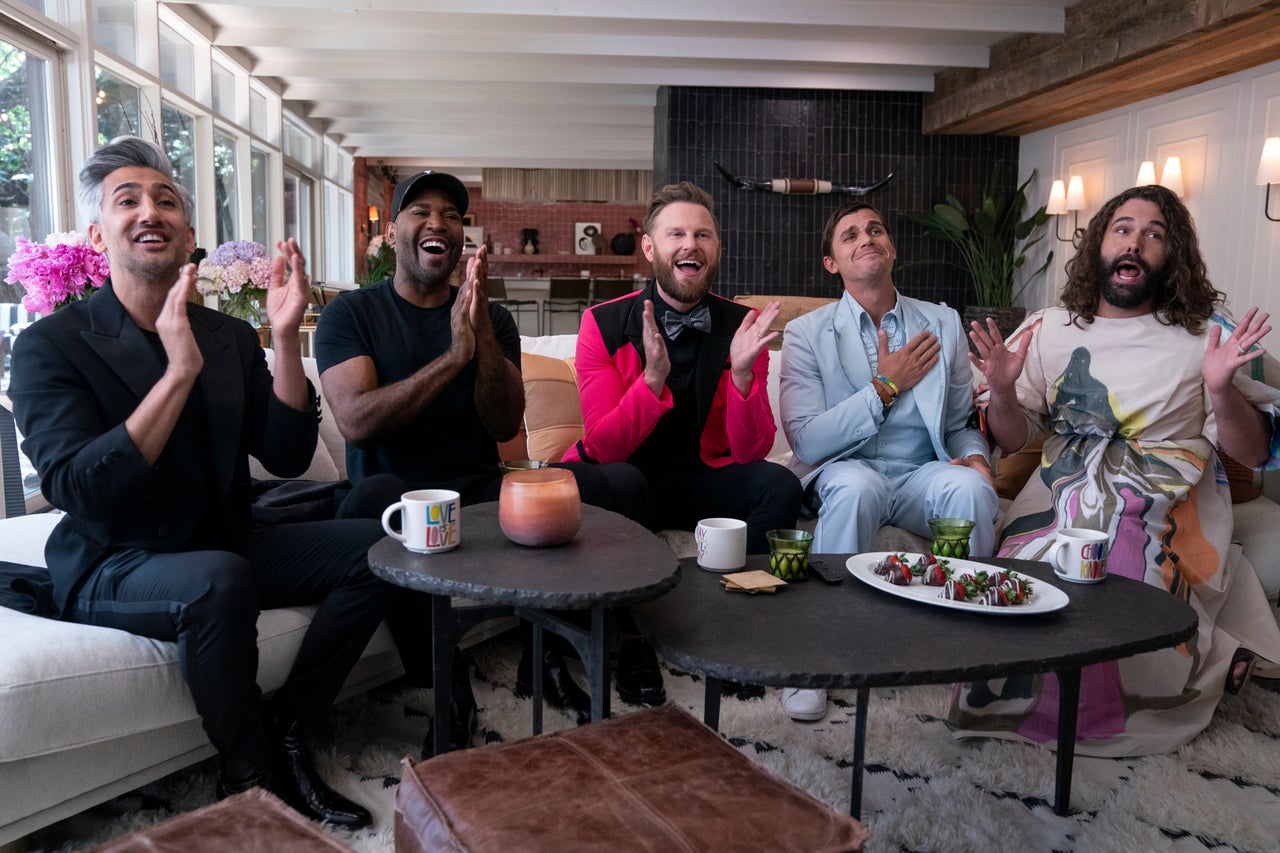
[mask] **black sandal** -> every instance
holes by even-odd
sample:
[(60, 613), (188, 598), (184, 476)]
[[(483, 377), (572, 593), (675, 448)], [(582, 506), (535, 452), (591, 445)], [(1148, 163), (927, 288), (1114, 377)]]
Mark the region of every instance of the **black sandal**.
[[(1232, 656), (1227, 675), (1225, 688), (1226, 692), (1234, 695), (1239, 694), (1247, 683), (1251, 675), (1257, 659), (1256, 654), (1247, 648), (1239, 647)], [(1237, 668), (1242, 662), (1246, 666), (1241, 674), (1237, 675)]]

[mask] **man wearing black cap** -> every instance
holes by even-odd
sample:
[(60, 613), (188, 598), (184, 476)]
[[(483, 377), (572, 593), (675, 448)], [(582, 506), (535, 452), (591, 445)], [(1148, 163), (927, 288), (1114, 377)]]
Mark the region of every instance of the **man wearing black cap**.
[(317, 332), (317, 359), (324, 391), (337, 425), (347, 442), (346, 458), (351, 490), (340, 498), (338, 517), (380, 517), (383, 509), (412, 488), (449, 488), (461, 493), (464, 504), (497, 499), (501, 480), (497, 444), (514, 436), (520, 427), (524, 403), (518, 330), (506, 308), (489, 304), (485, 293), (486, 251), (482, 246), (466, 263), (464, 280), (454, 289), (449, 281), (462, 256), (464, 243), (462, 218), (470, 204), (467, 190), (455, 176), (428, 170), (401, 181), (395, 190), (385, 239), (395, 248), (397, 266), (393, 277), (337, 299), (322, 313)]
[[(464, 242), (462, 219), (470, 203), (466, 187), (454, 176), (428, 170), (401, 181), (395, 188), (386, 238), (396, 250), (395, 276), (334, 300), (322, 313), (317, 332), (317, 359), (325, 394), (347, 446), (348, 484), (338, 490), (339, 518), (379, 518), (404, 492), (425, 487), (458, 490), (464, 504), (498, 500), (501, 482), (497, 444), (516, 435), (525, 411), (518, 328), (505, 308), (487, 303), (485, 247), (468, 260), (460, 287), (450, 287), (450, 278), (462, 257)], [(430, 638), (420, 635), (422, 602), (410, 594), (397, 599), (389, 621), (411, 679), (425, 687), (430, 684)], [(590, 699), (570, 678), (560, 650), (552, 648), (544, 654), (544, 695), (550, 704), (576, 712), (580, 723), (589, 718)], [(474, 725), (474, 702), (465, 666), (455, 662), (453, 746), (465, 746)], [(600, 472), (588, 471), (578, 475), (584, 501), (609, 508), (614, 488)], [(532, 661), (527, 648), (517, 679), (517, 692), (529, 692)]]

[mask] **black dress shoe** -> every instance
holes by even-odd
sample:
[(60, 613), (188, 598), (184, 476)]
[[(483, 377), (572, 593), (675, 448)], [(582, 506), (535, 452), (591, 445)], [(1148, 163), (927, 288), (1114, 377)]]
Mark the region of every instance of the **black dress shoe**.
[[(450, 735), (449, 746), (451, 750), (469, 749), (477, 727), (477, 707), (466, 662), (459, 653), (454, 662), (452, 681), (453, 686), (450, 705)], [(434, 741), (434, 733), (435, 722), (433, 718), (422, 746), (421, 757), (425, 760), (435, 755)]]
[(659, 706), (667, 702), (662, 676), (655, 653), (650, 645), (643, 639), (635, 638), (623, 641), (620, 645), (615, 681), (619, 696), (623, 701), (633, 705)]
[(310, 759), (304, 731), (298, 722), (285, 724), (277, 746), (275, 783), (271, 790), (289, 805), (308, 818), (352, 829), (368, 826), (372, 820), (370, 811), (330, 789), (318, 775)]
[[(555, 651), (545, 651), (543, 657), (543, 697), (545, 702), (558, 709), (575, 715), (577, 726), (590, 722), (591, 702), (589, 695), (579, 687), (572, 677), (562, 654)], [(522, 655), (518, 668), (514, 693), (523, 699), (532, 696), (532, 678), (531, 651), (526, 650)]]

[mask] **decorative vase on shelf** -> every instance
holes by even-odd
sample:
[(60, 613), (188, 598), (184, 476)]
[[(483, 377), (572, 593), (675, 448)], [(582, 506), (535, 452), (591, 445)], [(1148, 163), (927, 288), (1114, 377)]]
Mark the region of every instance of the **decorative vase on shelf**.
[(610, 247), (612, 254), (617, 255), (630, 255), (634, 253), (636, 246), (635, 237), (633, 233), (622, 232), (615, 235), (612, 239)]
[(521, 230), (522, 254), (536, 254), (539, 252), (538, 245), (538, 229), (529, 228)]
[(575, 477), (571, 471), (559, 468), (536, 468), (527, 470), (515, 470), (503, 476), (499, 498), (499, 524), (504, 534), (515, 543), (528, 546), (548, 546), (562, 544), (572, 539), (580, 529), (582, 517), (581, 501)]

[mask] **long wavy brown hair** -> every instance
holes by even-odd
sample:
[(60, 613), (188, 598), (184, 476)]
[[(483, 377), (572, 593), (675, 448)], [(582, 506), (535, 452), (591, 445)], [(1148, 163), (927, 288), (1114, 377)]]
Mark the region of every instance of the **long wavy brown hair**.
[(1109, 200), (1089, 223), (1079, 250), (1066, 266), (1068, 280), (1060, 298), (1074, 324), (1093, 323), (1101, 296), (1097, 278), (1103, 237), (1120, 206), (1131, 199), (1140, 199), (1157, 204), (1166, 225), (1164, 278), (1154, 294), (1153, 308), (1157, 318), (1163, 324), (1181, 326), (1193, 334), (1199, 334), (1215, 308), (1223, 302), (1225, 295), (1216, 289), (1209, 280), (1191, 215), (1173, 192), (1158, 184), (1128, 189)]

